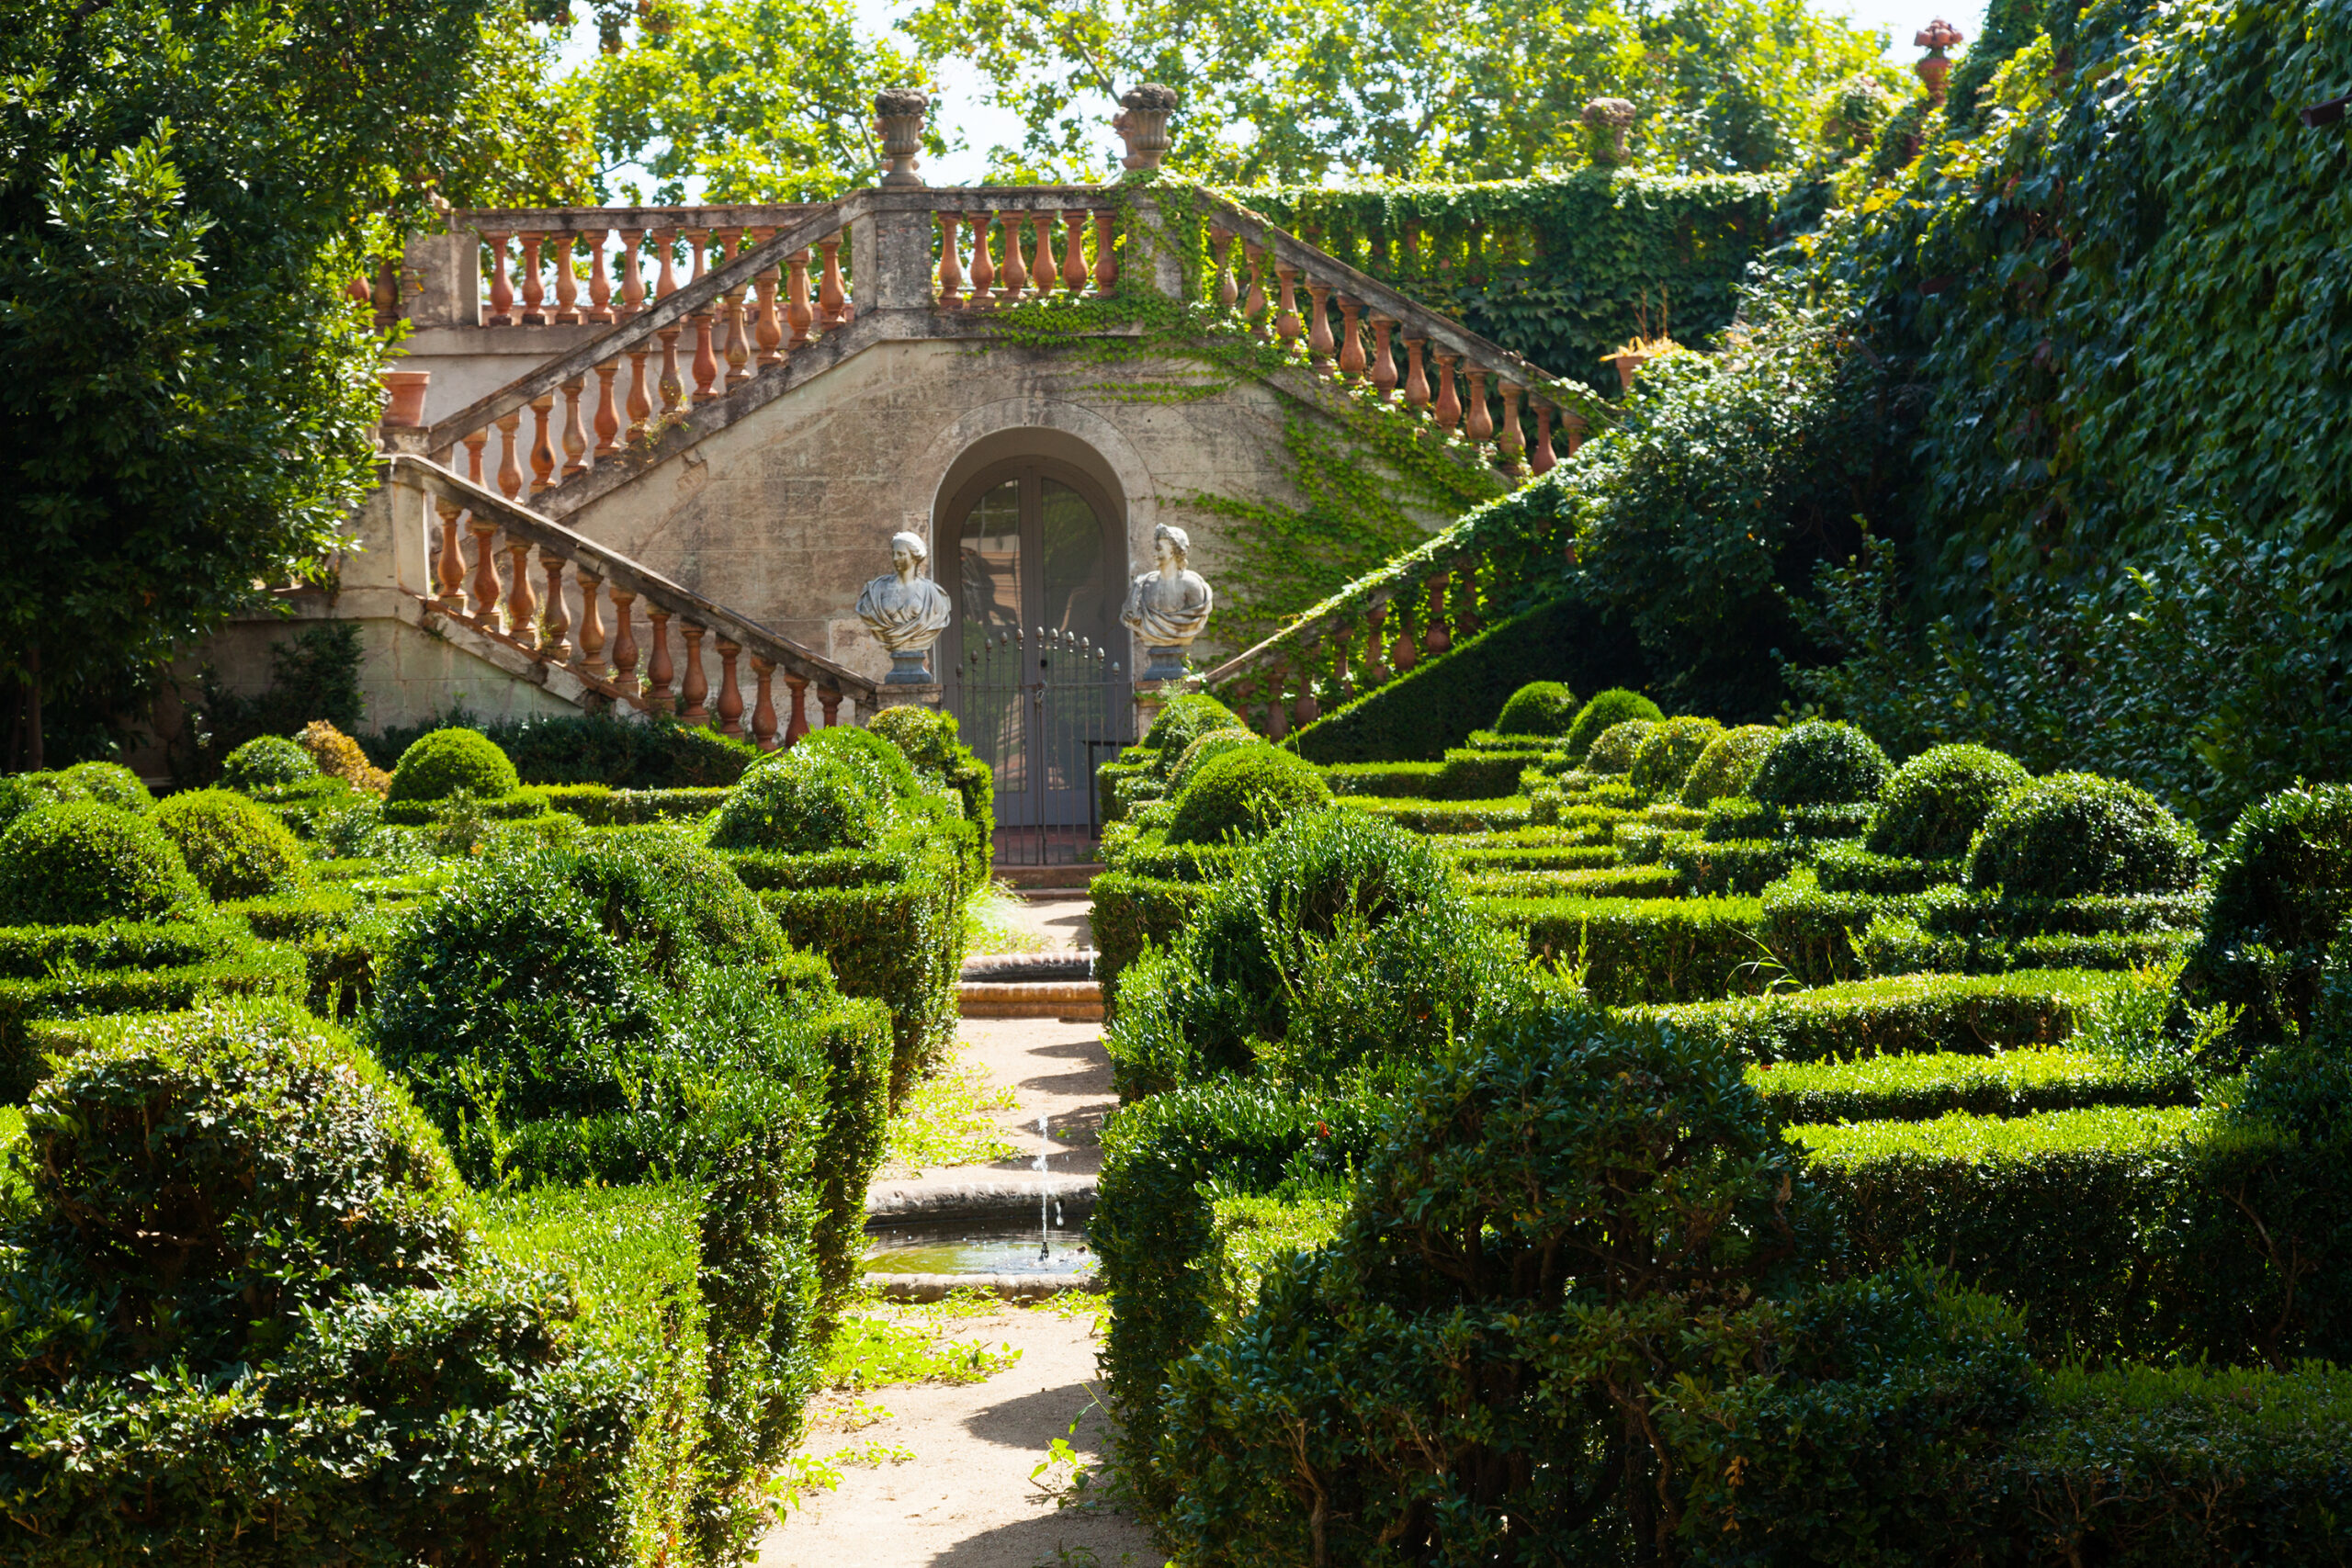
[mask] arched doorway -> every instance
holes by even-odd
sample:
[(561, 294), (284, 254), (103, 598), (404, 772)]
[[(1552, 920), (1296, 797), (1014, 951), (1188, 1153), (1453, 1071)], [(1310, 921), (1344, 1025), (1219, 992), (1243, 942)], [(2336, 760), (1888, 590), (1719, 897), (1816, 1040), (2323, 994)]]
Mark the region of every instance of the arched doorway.
[(1124, 517), (1115, 494), (1075, 464), (1036, 455), (992, 461), (956, 484), (936, 517), (940, 552), (952, 552), (956, 614), (942, 646), (947, 698), (965, 739), (995, 771), (999, 859), (1007, 863), (1046, 863), (1091, 858), (1099, 829), (1092, 770), (1129, 739), (1125, 630), (1117, 621), (1125, 587)]

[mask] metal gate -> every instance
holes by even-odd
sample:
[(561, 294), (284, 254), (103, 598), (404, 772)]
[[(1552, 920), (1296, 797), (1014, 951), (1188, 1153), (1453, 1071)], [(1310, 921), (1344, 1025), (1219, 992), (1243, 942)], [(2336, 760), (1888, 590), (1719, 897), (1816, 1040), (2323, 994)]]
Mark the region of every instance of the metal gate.
[(1025, 632), (1001, 632), (976, 648), (967, 643), (946, 692), (965, 742), (994, 771), (997, 864), (1008, 865), (1078, 864), (1094, 860), (1102, 824), (1093, 771), (1132, 740), (1133, 712), (1125, 672), (1106, 649), (1063, 631), (1040, 627)]

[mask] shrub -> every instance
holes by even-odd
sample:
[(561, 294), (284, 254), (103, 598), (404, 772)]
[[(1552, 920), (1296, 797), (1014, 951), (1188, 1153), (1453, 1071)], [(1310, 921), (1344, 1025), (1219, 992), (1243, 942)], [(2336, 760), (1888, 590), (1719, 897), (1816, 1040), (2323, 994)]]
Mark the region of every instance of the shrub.
[(1175, 807), (1168, 836), (1173, 843), (1215, 843), (1232, 836), (1255, 837), (1296, 813), (1329, 801), (1329, 788), (1314, 764), (1269, 745), (1228, 752), (1201, 766)]
[(2352, 909), (2352, 784), (2301, 787), (2270, 795), (2242, 813), (2216, 859), (2201, 946), (2189, 982), (2212, 999), (2246, 1009), (2245, 1026), (2259, 1039), (2311, 1027), (2330, 949)]
[(444, 728), (421, 737), (401, 754), (387, 796), (392, 802), (435, 802), (462, 791), (482, 799), (496, 799), (514, 792), (521, 784), (516, 770), (504, 752), (480, 732), (464, 728)]
[(1724, 734), (1722, 727), (1713, 719), (1684, 716), (1667, 720), (1645, 736), (1633, 759), (1629, 780), (1636, 793), (1648, 799), (1676, 799), (1693, 768), (1713, 743)]
[(263, 735), (238, 746), (222, 760), (220, 784), (226, 788), (248, 792), (290, 784), (319, 776), (322, 770), (310, 750), (290, 739), (275, 735)]
[(1556, 681), (1537, 681), (1520, 687), (1506, 702), (1494, 722), (1494, 729), (1503, 736), (1565, 736), (1577, 716), (1577, 705), (1573, 693), (1566, 684)]
[(143, 782), (129, 768), (115, 762), (92, 761), (75, 763), (63, 770), (59, 778), (69, 791), (113, 808), (128, 811), (145, 811), (154, 801)]
[(179, 793), (164, 801), (153, 814), (155, 824), (178, 851), (183, 863), (208, 896), (216, 900), (255, 898), (291, 891), (308, 880), (308, 861), (301, 843), (276, 815), (242, 795), (225, 788)]
[(1441, 800), (1487, 800), (1510, 797), (1518, 793), (1524, 770), (1543, 760), (1544, 752), (1526, 750), (1506, 750), (1465, 748), (1449, 750), (1426, 792), (1427, 797)]
[(1245, 729), (1229, 728), (1208, 731), (1193, 741), (1168, 773), (1167, 795), (1171, 799), (1180, 797), (1205, 764), (1216, 758), (1246, 748), (1263, 744), (1259, 738)]
[[(979, 825), (984, 847), (992, 844), (994, 792), (992, 769), (962, 742), (954, 715), (909, 704), (883, 709), (869, 719), (867, 728), (893, 743), (918, 771), (962, 795), (966, 820)], [(985, 874), (985, 863), (978, 869)]]
[(1605, 731), (1620, 724), (1634, 720), (1661, 721), (1665, 716), (1654, 702), (1634, 691), (1612, 687), (1599, 693), (1585, 704), (1567, 728), (1561, 749), (1573, 757), (1582, 758)]
[(1795, 1122), (1931, 1120), (1952, 1111), (2007, 1117), (2106, 1106), (2193, 1104), (2199, 1093), (2194, 1065), (2186, 1055), (2138, 1061), (2103, 1051), (2054, 1047), (2006, 1050), (1996, 1055), (1942, 1053), (1880, 1056), (1861, 1061), (1768, 1065), (1748, 1068), (1748, 1081), (1775, 1119)]
[(2031, 782), (2004, 797), (1987, 819), (1970, 849), (1965, 880), (1972, 888), (1998, 888), (2008, 897), (2075, 898), (2085, 896), (2166, 893), (2195, 886), (2203, 847), (2193, 831), (2145, 792), (2127, 784), (2087, 774), (2058, 774)]
[(1880, 795), (1892, 770), (1885, 754), (1869, 736), (1849, 723), (1813, 720), (1784, 730), (1758, 765), (1749, 792), (1760, 804), (1779, 807), (1815, 807), (1871, 801)]
[(713, 847), (730, 850), (764, 850), (796, 853), (868, 848), (879, 842), (885, 822), (870, 780), (838, 760), (798, 747), (752, 770), (729, 797), (713, 820), (709, 840)]
[(306, 725), (297, 739), (316, 765), (317, 771), (327, 776), (341, 779), (354, 788), (380, 797), (390, 789), (390, 774), (372, 764), (358, 743), (325, 719), (316, 719)]
[(1680, 798), (1685, 807), (1702, 807), (1721, 797), (1744, 795), (1749, 788), (1756, 768), (1779, 738), (1780, 730), (1770, 726), (1748, 725), (1724, 731), (1713, 739), (1693, 765), (1683, 785)]
[(0, 837), (0, 925), (36, 924), (83, 925), (120, 919), (152, 920), (186, 913), (203, 905), (206, 897), (171, 842), (152, 819), (89, 802), (48, 807), (21, 815)]
[(0, 775), (0, 829), (4, 829), (25, 813), (45, 807), (82, 798), (77, 793), (69, 793), (57, 773), (40, 773)]
[(2001, 752), (1973, 744), (1932, 747), (1901, 765), (1887, 782), (1870, 827), (1866, 848), (1873, 854), (1918, 860), (1951, 860), (1965, 854), (1976, 831), (2005, 795), (2030, 780), (2023, 766)]
[(1140, 744), (1152, 751), (1148, 769), (1154, 779), (1165, 781), (1193, 740), (1213, 730), (1249, 728), (1245, 722), (1223, 704), (1203, 694), (1191, 694), (1170, 699), (1157, 715)]
[(1386, 761), (1329, 763), (1322, 769), (1334, 795), (1396, 798), (1429, 798), (1445, 763), (1428, 761), (1390, 762)]
[(1163, 879), (1119, 869), (1108, 870), (1090, 883), (1090, 928), (1097, 945), (1096, 974), (1107, 1018), (1114, 1018), (1121, 977), (1148, 947), (1170, 945), (1207, 896), (1204, 884)]
[(1582, 969), (1584, 987), (1594, 1001), (1610, 1006), (1702, 1000), (1763, 987), (1758, 959), (1767, 956), (1757, 937), (1762, 916), (1761, 902), (1754, 897), (1611, 898), (1479, 897), (1473, 906), (1487, 919), (1521, 932), (1530, 955), (1559, 966)]
[[(921, 785), (908, 759), (888, 738), (870, 729), (845, 725), (815, 729), (803, 736), (791, 749), (846, 766), (862, 780), (878, 809), (888, 811), (895, 802), (909, 799), (921, 793)], [(786, 753), (779, 753), (754, 767), (775, 766)]]
[(1628, 773), (1642, 746), (1658, 727), (1654, 721), (1636, 719), (1618, 724), (1602, 732), (1585, 753), (1582, 767), (1589, 774), (1619, 775)]
[[(478, 728), (512, 759), (523, 782), (529, 784), (601, 784), (616, 789), (649, 790), (722, 787), (733, 784), (763, 754), (748, 740), (730, 738), (707, 726), (684, 724), (670, 715), (627, 718), (597, 714), (533, 716), (514, 720), (470, 722), (459, 712), (435, 723)], [(389, 730), (362, 741), (372, 759), (387, 761), (398, 757), (404, 732)]]
[(680, 981), (695, 960), (775, 969), (796, 955), (773, 916), (722, 857), (674, 827), (651, 826), (618, 829), (592, 841), (568, 868), (567, 880), (587, 899), (598, 927), (630, 947), (636, 958), (666, 981)]

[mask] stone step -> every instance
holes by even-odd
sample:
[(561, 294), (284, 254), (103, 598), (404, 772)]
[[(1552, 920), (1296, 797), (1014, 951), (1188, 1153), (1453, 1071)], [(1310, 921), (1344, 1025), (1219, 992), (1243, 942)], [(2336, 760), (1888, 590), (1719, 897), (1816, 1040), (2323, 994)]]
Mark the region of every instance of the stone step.
[(1089, 979), (1027, 982), (965, 981), (958, 986), (959, 1016), (969, 1019), (1035, 1018), (1069, 1021), (1100, 1021), (1103, 1016), (1100, 982)]

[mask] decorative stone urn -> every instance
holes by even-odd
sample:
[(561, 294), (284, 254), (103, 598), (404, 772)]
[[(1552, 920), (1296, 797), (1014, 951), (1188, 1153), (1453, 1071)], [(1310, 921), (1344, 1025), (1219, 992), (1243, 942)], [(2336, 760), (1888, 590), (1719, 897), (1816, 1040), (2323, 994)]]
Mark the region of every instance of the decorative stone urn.
[(868, 581), (856, 603), (855, 613), (894, 660), (885, 683), (898, 685), (927, 685), (933, 683), (924, 659), (950, 622), (952, 611), (948, 594), (935, 582), (917, 575), (929, 552), (921, 536), (909, 531), (893, 534), (889, 544), (893, 571)]
[(1928, 49), (1928, 55), (1916, 63), (1914, 69), (1925, 85), (1932, 106), (1940, 107), (1945, 101), (1947, 78), (1952, 64), (1944, 51), (1964, 41), (1964, 35), (1944, 18), (1937, 17), (1915, 35), (1915, 46)]
[(876, 94), (874, 133), (881, 139), (885, 156), (884, 171), (878, 182), (884, 187), (921, 186), (925, 183), (917, 172), (928, 96), (921, 88), (887, 88)]
[(388, 370), (379, 373), (387, 393), (387, 406), (380, 423), (390, 427), (416, 428), (424, 425), (424, 411), (431, 373), (424, 370)]
[(1588, 102), (1581, 113), (1582, 123), (1589, 128), (1591, 155), (1595, 164), (1603, 166), (1619, 166), (1628, 162), (1627, 133), (1638, 116), (1634, 104), (1625, 99), (1602, 96)]
[(1201, 576), (1188, 568), (1189, 538), (1184, 530), (1163, 524), (1154, 533), (1158, 569), (1133, 579), (1120, 619), (1130, 630), (1138, 648), (1148, 652), (1148, 661), (1138, 672), (1138, 679), (1147, 682), (1182, 680), (1186, 673), (1186, 656), (1191, 645), (1204, 630), (1214, 607), (1213, 591)]
[(1113, 129), (1124, 140), (1127, 150), (1122, 164), (1129, 170), (1157, 170), (1171, 144), (1168, 130), (1169, 118), (1178, 107), (1178, 96), (1173, 89), (1159, 84), (1142, 84), (1121, 96), (1122, 111), (1112, 122)]

